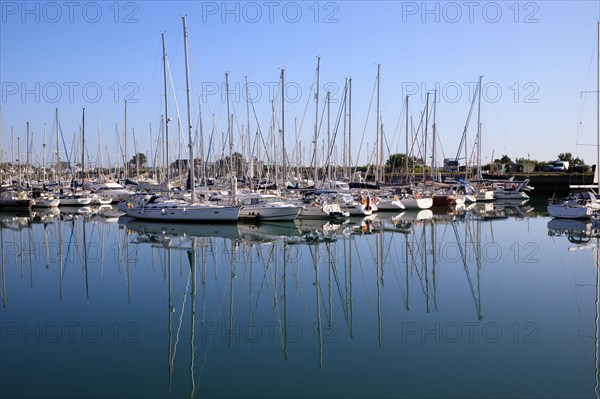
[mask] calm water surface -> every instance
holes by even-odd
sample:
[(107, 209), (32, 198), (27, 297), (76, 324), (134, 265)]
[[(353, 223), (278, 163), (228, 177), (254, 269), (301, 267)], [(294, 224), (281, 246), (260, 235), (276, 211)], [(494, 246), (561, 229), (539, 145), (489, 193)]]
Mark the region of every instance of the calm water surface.
[[(184, 225), (143, 222), (61, 208), (60, 215), (0, 213), (2, 255), (0, 397), (159, 397), (259, 397), (554, 398), (598, 398), (597, 239), (589, 237), (591, 223), (553, 221), (541, 211), (531, 206), (478, 205), (471, 209), (407, 212), (402, 215), (382, 214), (371, 220), (353, 219), (344, 225), (316, 222), (258, 225)], [(572, 228), (585, 233), (563, 233)]]

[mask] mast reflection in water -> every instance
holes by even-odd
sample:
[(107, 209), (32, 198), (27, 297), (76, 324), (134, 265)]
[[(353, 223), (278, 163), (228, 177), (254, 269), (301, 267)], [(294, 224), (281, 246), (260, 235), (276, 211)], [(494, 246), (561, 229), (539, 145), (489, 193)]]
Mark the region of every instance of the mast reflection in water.
[[(0, 213), (2, 300), (1, 312), (0, 393), (3, 397), (368, 397), (416, 397), (598, 397), (598, 304), (597, 229), (591, 222), (578, 226), (563, 226), (527, 204), (500, 206), (492, 204), (372, 216), (339, 224), (304, 220), (292, 223), (212, 225), (170, 224), (121, 219), (108, 209), (80, 208), (40, 214)], [(593, 249), (574, 251), (573, 247)]]

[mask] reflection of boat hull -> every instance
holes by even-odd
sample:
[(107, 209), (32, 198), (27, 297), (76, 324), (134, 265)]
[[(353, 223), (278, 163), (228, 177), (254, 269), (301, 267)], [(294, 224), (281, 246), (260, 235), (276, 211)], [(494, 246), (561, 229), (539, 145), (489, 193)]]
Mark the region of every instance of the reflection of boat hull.
[(548, 222), (547, 226), (549, 230), (560, 231), (574, 231), (583, 232), (591, 230), (592, 223), (578, 220), (560, 219), (553, 219)]
[(274, 241), (280, 238), (289, 237), (301, 237), (302, 235), (300, 231), (293, 221), (291, 222), (263, 223), (239, 223), (237, 226), (241, 236), (245, 241), (256, 242), (269, 242)]
[(420, 209), (430, 209), (433, 205), (433, 198), (413, 198), (407, 197), (400, 200), (403, 206), (408, 210), (413, 209), (411, 210)]
[(402, 213), (392, 219), (396, 221), (400, 220), (405, 221), (410, 221), (431, 220), (433, 217), (433, 213), (430, 209), (420, 210), (421, 211), (413, 210), (409, 210)]
[(133, 219), (126, 222), (127, 228), (134, 231), (145, 234), (168, 235), (198, 237), (215, 237), (238, 238), (240, 237), (237, 224), (201, 224), (179, 223), (174, 223), (158, 221), (149, 221)]
[(90, 197), (86, 197), (66, 196), (62, 196), (60, 197), (59, 198), (61, 207), (62, 206), (81, 206), (88, 205), (92, 202), (92, 198)]
[(562, 204), (552, 204), (547, 206), (547, 210), (549, 215), (556, 218), (567, 219), (582, 219), (589, 218), (593, 215), (592, 207), (583, 205), (579, 206), (570, 206)]
[(381, 212), (398, 212), (405, 209), (404, 205), (402, 204), (400, 200), (380, 200), (377, 204), (378, 211)]
[(240, 208), (236, 207), (225, 207), (199, 204), (179, 205), (160, 204), (156, 206), (143, 206), (126, 208), (127, 215), (138, 219), (171, 222), (186, 222), (190, 223), (199, 222), (228, 223), (237, 222)]
[(511, 207), (516, 207), (524, 205), (530, 200), (526, 199), (518, 198), (520, 199), (500, 199), (496, 200), (495, 205), (496, 208), (506, 207), (510, 208)]
[(93, 209), (87, 206), (60, 206), (59, 209), (61, 214), (69, 215), (86, 214), (91, 214)]
[(548, 222), (547, 226), (549, 230), (549, 235), (559, 236), (565, 234), (570, 242), (577, 244), (584, 244), (588, 243), (592, 237), (600, 235), (599, 229), (594, 229), (593, 223), (590, 221), (567, 219), (553, 219)]
[(4, 209), (26, 209), (31, 207), (33, 203), (33, 200), (29, 199), (25, 199), (19, 200), (20, 199), (12, 200), (6, 200), (0, 199), (0, 207)]

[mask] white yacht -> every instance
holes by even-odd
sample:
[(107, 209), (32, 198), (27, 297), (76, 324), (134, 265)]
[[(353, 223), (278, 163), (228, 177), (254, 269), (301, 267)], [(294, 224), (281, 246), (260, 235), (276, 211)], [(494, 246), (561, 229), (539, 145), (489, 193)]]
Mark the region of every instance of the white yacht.
[(237, 222), (239, 215), (240, 208), (236, 206), (225, 206), (202, 203), (190, 203), (184, 200), (170, 199), (165, 199), (156, 195), (147, 200), (143, 199), (137, 202), (130, 202), (124, 207), (119, 207), (130, 217), (147, 220), (156, 220), (176, 222), (216, 222), (220, 223), (231, 222)]

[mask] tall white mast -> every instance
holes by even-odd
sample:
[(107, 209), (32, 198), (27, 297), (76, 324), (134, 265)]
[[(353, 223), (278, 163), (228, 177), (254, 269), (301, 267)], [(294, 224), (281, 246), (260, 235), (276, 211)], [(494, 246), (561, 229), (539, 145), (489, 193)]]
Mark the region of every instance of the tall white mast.
[(598, 68), (596, 72), (598, 75), (596, 82), (596, 171), (594, 174), (594, 183), (599, 184), (596, 188), (598, 191), (595, 193), (600, 194), (600, 21), (598, 21), (598, 59), (596, 68)]
[(282, 109), (281, 132), (282, 147), (283, 159), (283, 175), (282, 184), (284, 188), (286, 188), (287, 174), (286, 150), (285, 145), (285, 107), (284, 109), (285, 101), (285, 96), (284, 73), (285, 69), (281, 69), (281, 95)]
[(186, 16), (182, 16), (183, 23), (184, 45), (185, 64), (186, 86), (187, 115), (188, 121), (188, 137), (189, 159), (189, 175), (191, 194), (191, 199), (193, 203), (195, 200), (195, 195), (194, 184), (195, 180), (194, 175), (194, 162), (192, 140), (191, 110), (190, 97), (189, 79), (188, 60), (187, 33), (186, 24)]
[(167, 79), (167, 56), (165, 42), (165, 34), (164, 32), (160, 35), (162, 36), (163, 58), (163, 76), (165, 109), (164, 122), (165, 141), (166, 161), (166, 176), (167, 184), (170, 180), (169, 149), (168, 122), (169, 124), (168, 111), (168, 102)]
[(128, 179), (128, 162), (129, 164), (127, 157), (127, 99), (125, 99), (124, 104), (124, 159), (125, 163), (124, 168), (125, 166), (124, 173), (124, 177)]
[(481, 170), (481, 121), (480, 123), (481, 108), (482, 76), (479, 76), (478, 89), (478, 105), (477, 138), (477, 179), (482, 179)]
[(316, 84), (315, 101), (315, 121), (314, 144), (314, 178), (313, 176), (315, 187), (316, 187), (318, 180), (318, 161), (317, 163), (318, 155), (318, 129), (319, 131), (318, 124), (319, 126), (318, 117), (319, 100), (320, 70), (320, 58), (321, 57), (317, 56)]
[(375, 168), (375, 182), (383, 179), (380, 175), (380, 170), (383, 153), (383, 146), (382, 139), (380, 136), (380, 119), (379, 121), (380, 113), (380, 64), (377, 64), (377, 79), (376, 77), (377, 85), (376, 108), (376, 145), (375, 149), (376, 159), (377, 164)]

